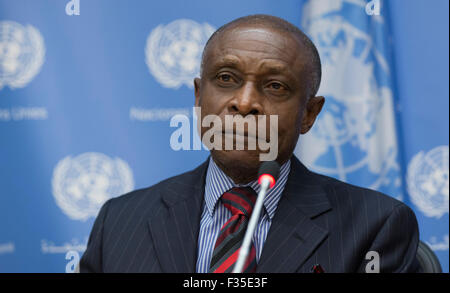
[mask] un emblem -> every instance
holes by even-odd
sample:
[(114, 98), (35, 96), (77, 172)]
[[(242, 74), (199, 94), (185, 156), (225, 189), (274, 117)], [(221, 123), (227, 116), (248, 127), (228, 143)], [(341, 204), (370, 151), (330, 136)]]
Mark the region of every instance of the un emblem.
[[(307, 166), (317, 172), (335, 177), (341, 180), (383, 191), (401, 200), (401, 175), (397, 158), (397, 149), (392, 92), (390, 82), (390, 71), (385, 53), (374, 42), (371, 35), (363, 30), (364, 25), (357, 22), (366, 20), (365, 8), (353, 1), (324, 0), (326, 1), (309, 1), (306, 6), (303, 27), (316, 45), (321, 57), (323, 74), (319, 95), (326, 96), (326, 103), (314, 126), (310, 132), (300, 138), (296, 152)], [(383, 25), (383, 21), (374, 25)]]
[(18, 23), (11, 21), (0, 21), (0, 91), (4, 86), (8, 86), (12, 89), (24, 87), (39, 71), (44, 61), (45, 49), (43, 38), (37, 29), (30, 25), (24, 26)]
[(113, 159), (101, 153), (89, 152), (73, 157), (69, 156), (59, 161), (54, 169), (52, 183), (53, 194), (57, 204), (70, 219), (84, 221), (91, 217), (95, 217), (103, 203), (108, 199), (131, 191), (134, 187), (132, 171), (126, 162), (118, 158)]
[(412, 201), (426, 216), (438, 218), (449, 212), (449, 146), (439, 146), (426, 153), (422, 151), (417, 154), (413, 157), (408, 165), (407, 174), (407, 183), (408, 191)]
[(201, 56), (204, 46), (210, 36), (215, 30), (212, 26), (206, 23), (200, 24), (192, 20), (186, 19), (180, 19), (170, 23), (166, 26), (160, 25), (153, 30), (148, 37), (145, 50), (146, 63), (151, 73), (159, 83), (165, 87), (172, 88), (178, 88), (184, 84), (191, 88), (193, 87), (193, 79), (199, 75)]

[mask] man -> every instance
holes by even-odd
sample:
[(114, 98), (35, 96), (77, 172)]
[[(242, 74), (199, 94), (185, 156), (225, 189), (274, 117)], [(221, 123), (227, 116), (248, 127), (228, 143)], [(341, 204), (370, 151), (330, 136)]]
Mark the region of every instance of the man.
[[(241, 18), (225, 25), (213, 34), (203, 50), (201, 78), (195, 78), (195, 105), (201, 108), (202, 116), (215, 114), (223, 121), (227, 115), (245, 117), (261, 115), (278, 117), (278, 155), (275, 160), (281, 165), (280, 178), (264, 199), (264, 207), (253, 238), (250, 252), (244, 267), (245, 272), (362, 272), (373, 269), (382, 272), (411, 272), (417, 270), (416, 252), (419, 238), (416, 218), (411, 210), (404, 204), (383, 194), (354, 186), (309, 171), (292, 154), (300, 134), (309, 132), (324, 103), (324, 98), (316, 96), (321, 76), (320, 60), (314, 45), (298, 28), (280, 18), (264, 15), (254, 15)], [(230, 272), (234, 266), (259, 187), (256, 181), (262, 149), (227, 150), (219, 147), (211, 149), (211, 158), (194, 170), (166, 180), (146, 189), (138, 190), (106, 202), (100, 211), (90, 236), (87, 249), (80, 262), (81, 272)], [(248, 131), (233, 136), (235, 146), (238, 139), (249, 141), (252, 134)], [(209, 128), (202, 126), (202, 138)], [(375, 264), (367, 255), (375, 255)]]

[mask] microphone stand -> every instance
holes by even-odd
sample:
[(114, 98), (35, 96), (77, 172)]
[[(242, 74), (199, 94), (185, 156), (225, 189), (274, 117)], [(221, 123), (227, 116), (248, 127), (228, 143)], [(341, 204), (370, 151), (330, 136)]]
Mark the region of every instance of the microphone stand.
[(234, 267), (232, 273), (242, 273), (243, 267), (247, 258), (249, 252), (253, 234), (256, 228), (260, 214), (263, 204), (266, 193), (269, 188), (271, 181), (267, 178), (263, 178), (261, 182), (261, 188), (260, 190), (247, 228), (242, 245), (241, 245), (239, 253), (238, 258)]

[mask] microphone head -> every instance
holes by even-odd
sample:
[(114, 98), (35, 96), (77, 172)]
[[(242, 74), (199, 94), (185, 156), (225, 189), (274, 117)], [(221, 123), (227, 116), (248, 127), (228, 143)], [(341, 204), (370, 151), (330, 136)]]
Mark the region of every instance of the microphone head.
[(276, 179), (277, 181), (279, 176), (280, 170), (280, 165), (275, 161), (264, 161), (260, 166), (258, 174), (258, 183), (261, 184), (262, 180), (266, 178), (270, 180), (270, 188), (271, 188), (275, 185)]

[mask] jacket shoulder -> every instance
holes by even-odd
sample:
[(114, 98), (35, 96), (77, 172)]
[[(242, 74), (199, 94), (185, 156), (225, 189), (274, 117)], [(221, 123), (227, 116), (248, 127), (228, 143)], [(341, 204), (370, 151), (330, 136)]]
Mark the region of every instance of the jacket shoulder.
[(394, 210), (399, 209), (405, 210), (410, 214), (414, 216), (414, 213), (410, 207), (398, 199), (381, 192), (371, 189), (347, 183), (331, 177), (315, 173), (310, 171), (311, 175), (316, 178), (320, 185), (324, 188), (331, 203), (336, 208), (343, 209), (350, 208), (354, 212), (358, 213), (358, 210), (363, 210), (373, 209), (382, 218), (388, 217)]
[(154, 208), (159, 206), (162, 203), (161, 198), (170, 189), (174, 186), (181, 186), (185, 185), (187, 187), (198, 183), (199, 179), (204, 172), (207, 166), (207, 161), (195, 169), (163, 180), (149, 187), (138, 189), (122, 195), (110, 199), (103, 205), (108, 207), (107, 208), (108, 215), (113, 217), (116, 215), (134, 215), (141, 213), (151, 213)]

